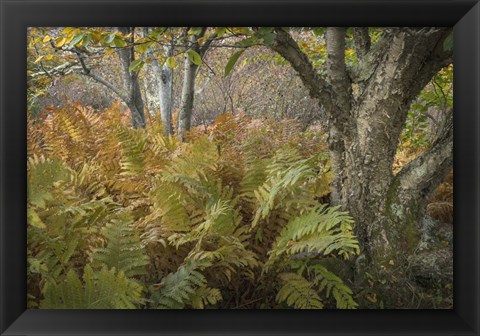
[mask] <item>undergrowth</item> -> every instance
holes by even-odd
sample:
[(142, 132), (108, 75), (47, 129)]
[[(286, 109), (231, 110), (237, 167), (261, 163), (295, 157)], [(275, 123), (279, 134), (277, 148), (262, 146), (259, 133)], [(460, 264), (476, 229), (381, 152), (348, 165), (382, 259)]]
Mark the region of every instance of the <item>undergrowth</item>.
[(357, 308), (349, 284), (324, 265), (323, 259), (347, 260), (359, 252), (358, 242), (353, 234), (353, 220), (348, 214), (317, 201), (328, 194), (332, 176), (322, 134), (302, 131), (294, 121), (256, 123), (243, 115), (222, 114), (210, 128), (194, 128), (184, 143), (173, 137), (162, 137), (161, 126), (154, 116), (145, 130), (131, 130), (123, 121), (119, 106), (95, 113), (77, 104), (51, 111), (40, 119), (28, 121), (28, 307), (33, 308), (140, 308), (145, 309), (184, 308)]

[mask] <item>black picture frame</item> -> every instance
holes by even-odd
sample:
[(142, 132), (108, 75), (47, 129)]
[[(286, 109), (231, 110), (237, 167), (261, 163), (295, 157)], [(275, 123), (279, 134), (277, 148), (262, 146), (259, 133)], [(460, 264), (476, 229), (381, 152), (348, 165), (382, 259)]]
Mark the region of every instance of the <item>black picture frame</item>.
[[(276, 0), (229, 0), (156, 0), (78, 1), (38, 0), (0, 0), (0, 20), (1, 28), (0, 51), (1, 88), (0, 139), (1, 168), (0, 173), (0, 258), (0, 331), (1, 335), (266, 335), (466, 335), (479, 335), (480, 261), (479, 208), (480, 70), (480, 3), (472, 0), (326, 0)], [(26, 26), (155, 26), (160, 24), (167, 26), (454, 26), (454, 177), (454, 310), (395, 310), (323, 311), (273, 310), (171, 311), (55, 310), (26, 310), (26, 54)]]

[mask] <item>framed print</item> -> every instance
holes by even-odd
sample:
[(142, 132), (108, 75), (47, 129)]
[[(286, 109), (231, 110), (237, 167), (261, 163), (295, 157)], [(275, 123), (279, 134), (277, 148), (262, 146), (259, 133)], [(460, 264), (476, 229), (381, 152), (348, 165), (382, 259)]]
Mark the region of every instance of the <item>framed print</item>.
[(244, 335), (402, 334), (479, 335), (479, 183), (480, 5), (474, 0), (364, 1), (225, 1), (130, 1), (42, 1), (0, 0), (1, 44), (1, 195), (0, 331), (1, 335), (209, 334)]

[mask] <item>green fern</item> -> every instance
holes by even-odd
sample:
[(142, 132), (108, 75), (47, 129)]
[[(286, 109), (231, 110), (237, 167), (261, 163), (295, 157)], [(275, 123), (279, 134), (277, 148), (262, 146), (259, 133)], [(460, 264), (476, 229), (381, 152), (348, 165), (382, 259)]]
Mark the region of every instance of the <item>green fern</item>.
[(323, 304), (316, 291), (312, 288), (312, 284), (302, 276), (295, 273), (283, 273), (278, 276), (284, 283), (284, 284), (279, 291), (276, 297), (277, 302), (281, 303), (284, 302), (289, 306), (298, 309), (323, 309)]
[(121, 175), (131, 175), (135, 176), (144, 172), (145, 162), (145, 134), (138, 130), (133, 130), (119, 124), (114, 131), (121, 146), (122, 155), (120, 165), (122, 170)]
[(40, 208), (45, 208), (45, 202), (53, 200), (52, 190), (55, 182), (67, 179), (68, 175), (68, 170), (60, 160), (54, 159), (48, 159), (44, 157), (38, 157), (34, 155), (28, 159), (27, 172), (28, 170), (28, 179), (27, 183), (28, 189), (28, 202)]
[(254, 192), (258, 204), (252, 224), (252, 228), (256, 226), (260, 220), (267, 220), (273, 210), (280, 209), (287, 211), (292, 208), (301, 210), (315, 204), (314, 196), (309, 185), (313, 183), (317, 174), (317, 164), (315, 157), (303, 160), (297, 160), (297, 153), (286, 151), (278, 154), (267, 168), (268, 177), (266, 181), (259, 187)]
[(140, 239), (135, 233), (131, 225), (132, 220), (127, 215), (118, 219), (114, 219), (104, 227), (103, 233), (108, 242), (105, 247), (96, 249), (92, 256), (93, 263), (101, 263), (109, 268), (114, 268), (122, 272), (128, 277), (133, 277), (146, 274), (146, 270), (145, 266), (149, 264), (149, 260), (145, 252), (144, 248), (141, 244)]
[(200, 262), (188, 261), (187, 263), (179, 267), (175, 273), (171, 273), (164, 277), (158, 286), (152, 286), (152, 299), (154, 303), (154, 308), (173, 309), (180, 309), (191, 303), (193, 298), (196, 297), (196, 291), (200, 288), (206, 286), (207, 281), (204, 275), (200, 272), (209, 265), (204, 262)]
[(358, 242), (353, 234), (353, 220), (347, 213), (339, 211), (338, 207), (327, 208), (324, 204), (312, 209), (308, 212), (298, 217), (292, 219), (282, 230), (269, 254), (270, 256), (265, 268), (267, 269), (282, 256), (290, 257), (297, 254), (303, 253), (310, 254), (310, 253), (327, 255), (335, 252), (347, 259), (351, 255), (359, 253), (359, 249)]
[(61, 309), (132, 309), (137, 308), (142, 299), (142, 286), (136, 282), (127, 278), (122, 272), (118, 272), (113, 268), (109, 270), (105, 267), (99, 272), (95, 273), (89, 265), (84, 267), (83, 283), (75, 272), (76, 271), (70, 270), (62, 282), (49, 284), (45, 293), (45, 298), (41, 303), (40, 308)]
[(222, 300), (222, 295), (219, 289), (215, 288), (211, 288), (206, 286), (202, 286), (197, 289), (194, 294), (191, 298), (191, 302), (192, 308), (197, 309), (203, 309), (207, 306), (213, 306)]
[(325, 292), (328, 299), (332, 294), (336, 302), (336, 307), (339, 309), (354, 309), (358, 307), (358, 305), (354, 300), (352, 296), (353, 294), (352, 290), (337, 276), (328, 270), (324, 267), (318, 264), (308, 267), (309, 271), (314, 273), (314, 277), (312, 281), (318, 288), (319, 292)]

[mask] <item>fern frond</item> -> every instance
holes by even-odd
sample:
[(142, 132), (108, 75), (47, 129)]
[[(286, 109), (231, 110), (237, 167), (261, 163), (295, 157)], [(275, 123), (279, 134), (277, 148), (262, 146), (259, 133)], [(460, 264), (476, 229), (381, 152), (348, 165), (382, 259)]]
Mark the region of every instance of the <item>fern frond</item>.
[(266, 270), (270, 266), (283, 255), (290, 256), (301, 253), (312, 253), (327, 255), (335, 251), (346, 259), (351, 255), (359, 252), (358, 242), (352, 232), (353, 228), (353, 220), (347, 213), (340, 211), (338, 207), (327, 208), (324, 204), (311, 209), (311, 211), (293, 219), (283, 228), (272, 249), (269, 253), (270, 257), (266, 265)]
[(289, 306), (298, 309), (323, 309), (323, 304), (320, 299), (315, 290), (312, 289), (312, 284), (302, 276), (295, 273), (283, 273), (278, 276), (284, 283), (283, 287), (279, 291), (276, 297), (277, 302), (280, 303), (285, 302)]
[(55, 182), (67, 179), (69, 171), (65, 165), (60, 160), (54, 159), (49, 159), (42, 156), (40, 157), (34, 155), (28, 159), (27, 170), (28, 202), (38, 207), (43, 208), (45, 207), (45, 202), (54, 199), (51, 192)]
[(144, 162), (145, 156), (144, 152), (145, 146), (145, 134), (140, 130), (134, 130), (120, 125), (115, 128), (114, 131), (120, 145), (122, 154), (120, 165), (122, 170), (121, 175), (131, 175), (135, 176), (143, 173), (145, 164)]
[(216, 288), (211, 288), (206, 286), (202, 286), (196, 290), (194, 294), (191, 299), (191, 304), (194, 309), (203, 309), (207, 306), (214, 306), (223, 299), (220, 290)]
[(102, 248), (97, 248), (92, 255), (92, 259), (94, 263), (100, 263), (107, 266), (109, 269), (114, 268), (123, 273), (128, 277), (133, 277), (146, 274), (145, 266), (149, 264), (149, 260), (146, 255), (144, 247), (141, 244), (140, 239), (131, 226), (132, 219), (127, 217), (127, 218), (114, 219), (104, 227), (103, 234), (107, 241), (107, 245)]
[(199, 272), (209, 265), (204, 262), (187, 261), (187, 263), (179, 267), (175, 273), (171, 273), (166, 276), (156, 288), (153, 288), (152, 298), (155, 308), (172, 309), (180, 309), (191, 303), (192, 298), (194, 297), (197, 289), (206, 285), (207, 281), (203, 274)]
[(252, 222), (252, 227), (255, 227), (261, 219), (263, 220), (267, 219), (271, 212), (279, 207), (292, 206), (301, 206), (303, 208), (309, 204), (314, 205), (314, 195), (305, 195), (304, 193), (308, 188), (305, 184), (316, 176), (315, 165), (315, 161), (311, 159), (296, 161), (292, 161), (296, 156), (295, 152), (289, 156), (285, 154), (280, 155), (267, 167), (268, 177), (265, 183), (255, 190), (254, 193), (258, 203), (258, 207)]
[(318, 287), (320, 292), (325, 291), (326, 293), (326, 297), (329, 298), (332, 294), (336, 302), (336, 307), (339, 309), (354, 309), (358, 307), (358, 305), (354, 300), (352, 296), (353, 294), (352, 290), (337, 276), (319, 264), (315, 264), (317, 265), (309, 266), (309, 270), (315, 274), (313, 282)]
[(84, 270), (83, 279), (83, 283), (75, 272), (76, 271), (70, 270), (62, 282), (49, 284), (45, 293), (45, 298), (41, 303), (40, 308), (61, 309), (133, 309), (137, 307), (142, 298), (142, 286), (136, 282), (127, 278), (122, 272), (116, 272), (113, 268), (109, 270), (105, 267), (98, 273), (95, 273), (91, 267), (87, 265)]

